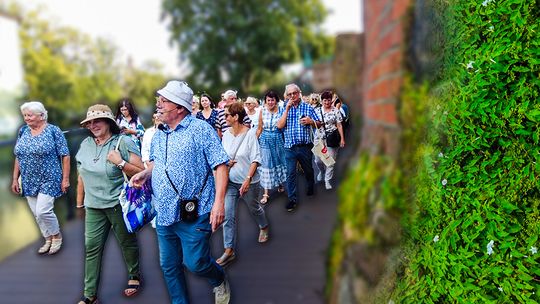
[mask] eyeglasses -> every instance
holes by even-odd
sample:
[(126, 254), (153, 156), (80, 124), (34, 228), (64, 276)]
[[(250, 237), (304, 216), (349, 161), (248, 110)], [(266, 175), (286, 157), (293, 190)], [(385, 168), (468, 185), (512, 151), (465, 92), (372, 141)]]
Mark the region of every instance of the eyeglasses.
[(295, 92), (291, 92), (286, 95), (290, 97), (292, 96), (300, 94), (299, 93), (299, 91), (293, 91)]
[(164, 103), (168, 102), (171, 103), (173, 102), (161, 96), (157, 96), (159, 97), (156, 97), (156, 101), (158, 104), (160, 103)]

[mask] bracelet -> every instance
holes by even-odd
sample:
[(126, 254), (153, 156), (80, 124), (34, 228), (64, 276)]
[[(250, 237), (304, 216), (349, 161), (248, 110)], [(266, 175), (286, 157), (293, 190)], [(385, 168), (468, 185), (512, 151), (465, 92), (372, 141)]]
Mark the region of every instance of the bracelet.
[(78, 209), (81, 209), (85, 207), (85, 205), (76, 205), (77, 210)]

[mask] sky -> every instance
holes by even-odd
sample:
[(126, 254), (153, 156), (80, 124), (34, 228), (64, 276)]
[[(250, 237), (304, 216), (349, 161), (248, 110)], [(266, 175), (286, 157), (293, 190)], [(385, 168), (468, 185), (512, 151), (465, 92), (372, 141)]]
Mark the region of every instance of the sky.
[[(94, 37), (103, 37), (114, 41), (119, 47), (124, 58), (131, 57), (135, 65), (140, 66), (145, 60), (158, 60), (164, 64), (166, 72), (177, 75), (182, 73), (179, 69), (178, 52), (169, 45), (169, 34), (164, 23), (160, 21), (161, 1), (155, 0), (134, 1), (130, 0), (18, 0), (24, 7), (31, 7), (42, 4), (48, 8), (45, 16), (55, 19), (58, 24), (73, 27)], [(330, 34), (345, 32), (362, 32), (361, 15), (361, 0), (323, 0), (324, 5), (330, 10), (330, 14), (322, 28)]]

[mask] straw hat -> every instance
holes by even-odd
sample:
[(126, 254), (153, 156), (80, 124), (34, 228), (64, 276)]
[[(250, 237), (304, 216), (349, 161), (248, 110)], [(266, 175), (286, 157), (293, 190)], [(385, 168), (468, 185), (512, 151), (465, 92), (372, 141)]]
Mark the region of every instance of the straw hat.
[(115, 123), (116, 125), (116, 121), (112, 112), (109, 106), (101, 104), (95, 104), (97, 105), (90, 106), (88, 109), (86, 119), (80, 122), (81, 126), (82, 126), (88, 122), (95, 119), (104, 118), (109, 119)]

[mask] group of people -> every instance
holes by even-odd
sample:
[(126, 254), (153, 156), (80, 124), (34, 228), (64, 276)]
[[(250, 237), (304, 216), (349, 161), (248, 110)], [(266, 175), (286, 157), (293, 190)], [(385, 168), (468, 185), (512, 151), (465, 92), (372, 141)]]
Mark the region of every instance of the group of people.
[[(261, 106), (256, 98), (248, 97), (244, 103), (238, 102), (235, 90), (225, 91), (216, 110), (209, 95), (200, 95), (200, 110), (196, 111), (192, 89), (185, 82), (173, 80), (157, 91), (156, 104), (152, 127), (145, 130), (131, 100), (121, 99), (115, 116), (107, 105), (97, 104), (90, 107), (80, 125), (89, 130), (89, 136), (83, 140), (76, 155), (78, 176), (76, 206), (85, 216), (85, 272), (83, 296), (79, 304), (96, 303), (104, 246), (110, 230), (114, 233), (122, 251), (128, 274), (124, 296), (136, 296), (141, 286), (139, 251), (136, 234), (127, 232), (118, 198), (125, 180), (136, 188), (150, 182), (153, 193), (152, 201), (157, 212), (155, 225), (159, 248), (160, 264), (172, 303), (189, 303), (183, 267), (207, 280), (214, 289), (216, 303), (229, 303), (230, 289), (223, 268), (236, 258), (236, 209), (240, 201), (245, 202), (259, 229), (258, 243), (266, 243), (269, 238), (269, 225), (263, 206), (269, 202), (270, 191), (287, 192), (288, 202), (285, 207), (290, 213), (298, 206), (297, 175), (299, 164), (307, 181), (307, 196), (313, 195), (315, 186), (314, 168), (319, 168), (318, 181), (324, 180), (326, 189), (332, 189), (333, 165), (326, 165), (311, 152), (315, 143), (327, 141), (332, 131), (339, 133), (338, 146), (324, 148), (335, 159), (338, 149), (345, 146), (342, 110), (335, 107), (335, 96), (330, 90), (321, 93), (322, 107), (302, 101), (302, 93), (296, 84), (286, 85), (283, 102), (275, 91), (266, 92)], [(47, 122), (47, 112), (41, 103), (33, 101), (22, 104), (21, 109), (26, 125), (21, 128), (16, 144), (12, 191), (26, 197), (46, 242), (37, 253), (54, 254), (61, 249), (62, 238), (54, 209), (54, 200), (67, 191), (69, 184), (70, 159), (66, 139), (59, 128)], [(224, 253), (217, 260), (211, 256), (209, 242), (211, 234), (223, 226)]]

